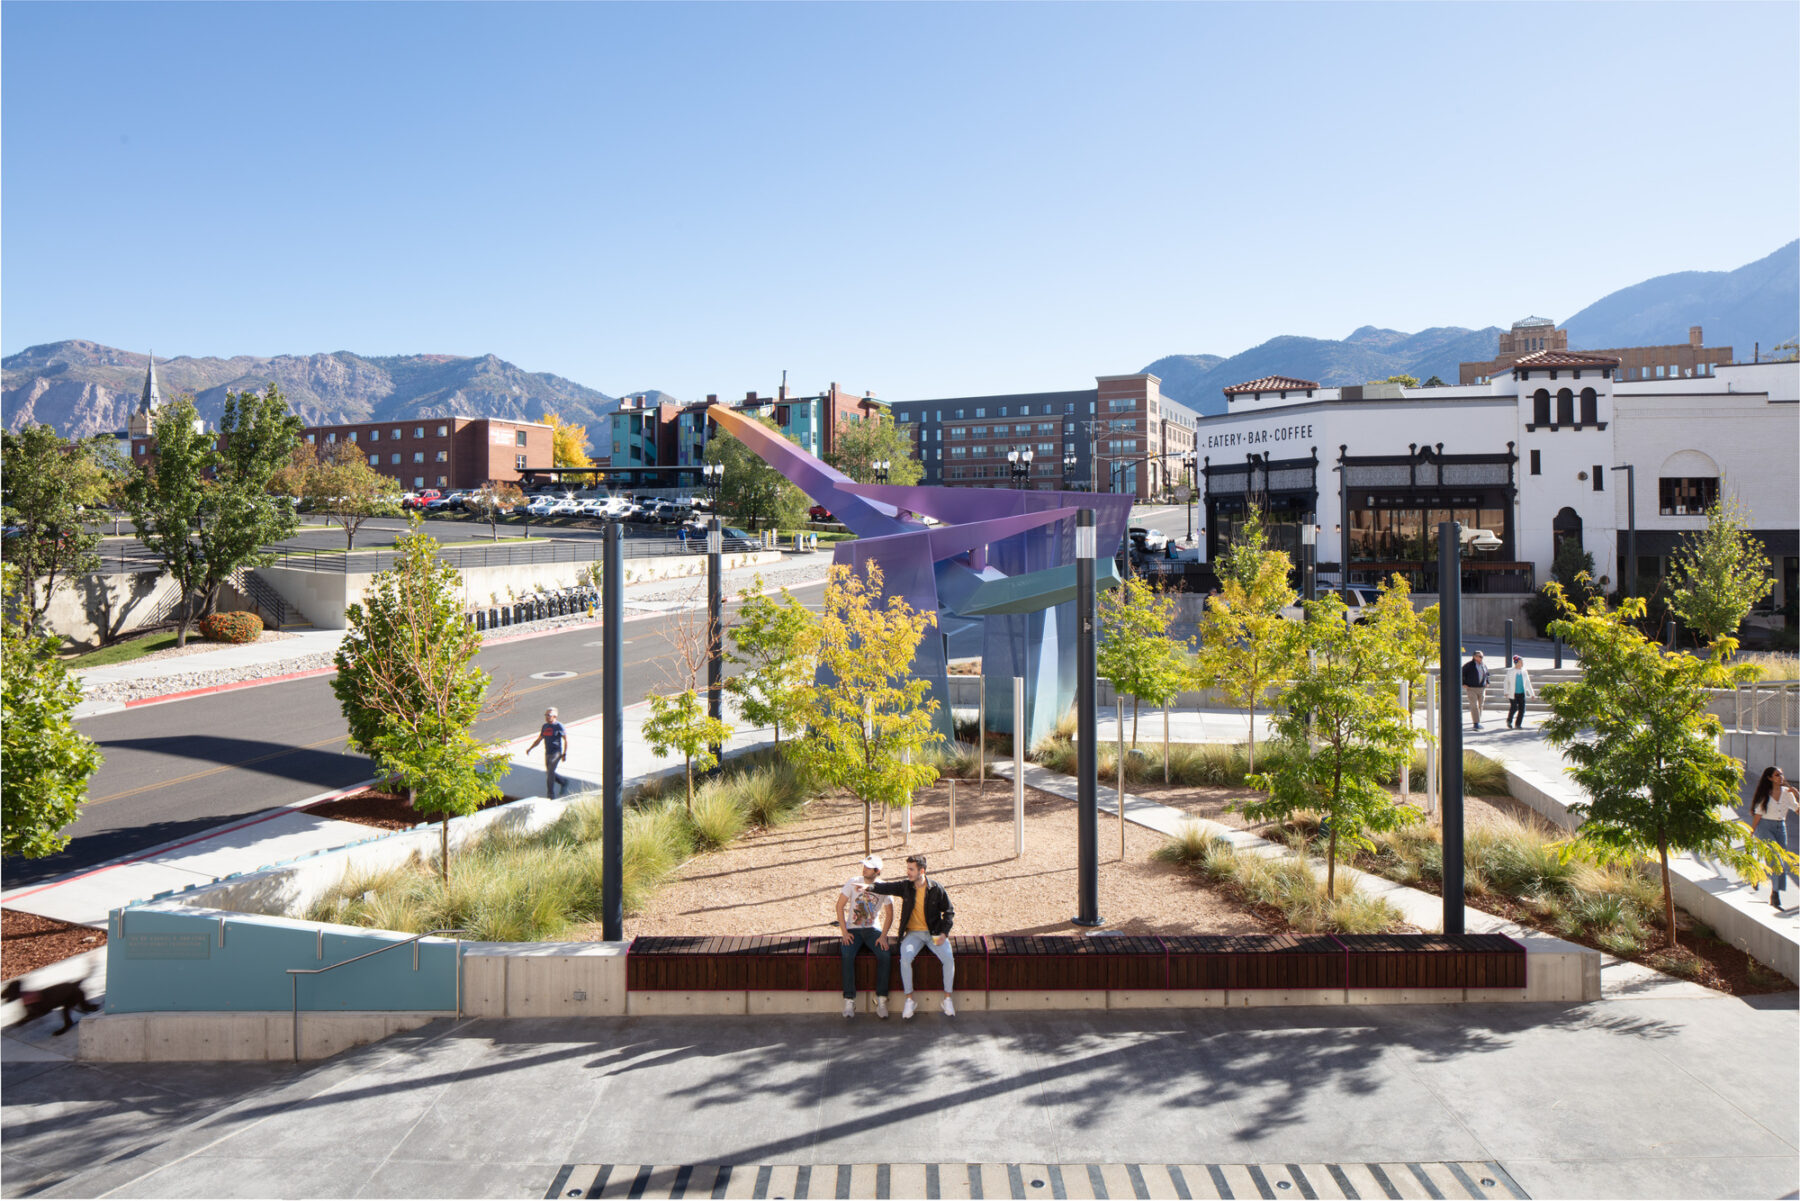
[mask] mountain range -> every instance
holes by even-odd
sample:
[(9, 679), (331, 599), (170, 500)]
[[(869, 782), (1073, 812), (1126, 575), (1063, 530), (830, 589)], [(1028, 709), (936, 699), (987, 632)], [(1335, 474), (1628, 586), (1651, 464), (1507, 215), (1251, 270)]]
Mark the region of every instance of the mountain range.
[[(1737, 359), (1749, 361), (1759, 345), (1765, 358), (1774, 346), (1800, 333), (1800, 245), (1799, 239), (1756, 261), (1731, 271), (1687, 271), (1655, 277), (1608, 294), (1564, 320), (1572, 350), (1687, 343), (1689, 326), (1701, 325), (1707, 347), (1731, 346)], [(1226, 412), (1223, 387), (1271, 375), (1288, 375), (1330, 386), (1362, 383), (1398, 374), (1457, 383), (1460, 362), (1493, 359), (1502, 328), (1437, 327), (1412, 334), (1365, 325), (1341, 340), (1284, 335), (1229, 357), (1210, 354), (1165, 356), (1142, 369), (1161, 378), (1162, 393), (1207, 416)]]
[[(590, 450), (603, 455), (610, 450), (610, 415), (619, 400), (554, 374), (529, 372), (492, 354), (470, 357), (435, 354), (369, 357), (342, 350), (328, 354), (157, 359), (159, 388), (165, 400), (192, 394), (202, 417), (217, 422), (227, 391), (260, 390), (271, 382), (279, 386), (296, 413), (309, 424), (463, 415), (539, 421), (546, 412), (588, 427)], [(9, 430), (36, 423), (50, 424), (66, 435), (86, 436), (124, 429), (141, 396), (149, 356), (79, 339), (31, 347), (0, 361), (0, 419)]]

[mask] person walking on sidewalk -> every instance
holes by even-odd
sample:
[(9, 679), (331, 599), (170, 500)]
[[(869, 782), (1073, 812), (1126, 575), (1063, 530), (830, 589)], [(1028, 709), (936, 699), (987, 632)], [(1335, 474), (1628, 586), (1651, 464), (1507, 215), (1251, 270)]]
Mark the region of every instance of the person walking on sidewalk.
[(1507, 673), (1505, 690), (1509, 698), (1509, 710), (1506, 723), (1508, 728), (1523, 729), (1527, 698), (1535, 698), (1536, 694), (1522, 656), (1514, 654), (1512, 663)]
[[(1770, 766), (1762, 773), (1752, 797), (1750, 811), (1753, 828), (1757, 836), (1767, 841), (1771, 841), (1784, 850), (1793, 851), (1787, 837), (1787, 814), (1800, 811), (1800, 793), (1788, 783), (1779, 767)], [(1771, 904), (1778, 910), (1783, 908), (1781, 893), (1790, 877), (1784, 866), (1783, 871), (1772, 879)]]
[(1463, 666), (1461, 679), (1474, 729), (1480, 730), (1483, 703), (1490, 676), (1484, 661), (1483, 652), (1476, 650), (1468, 664)]
[(529, 754), (541, 743), (545, 746), (546, 782), (546, 795), (553, 799), (557, 796), (556, 787), (560, 782), (566, 795), (569, 782), (555, 770), (567, 756), (568, 738), (566, 729), (558, 719), (558, 710), (552, 706), (545, 711), (545, 720), (537, 737), (525, 752)]
[(901, 923), (903, 934), (900, 956), (902, 982), (905, 998), (902, 1019), (911, 1019), (916, 1011), (913, 993), (913, 961), (922, 949), (930, 949), (941, 962), (944, 990), (942, 1014), (953, 1018), (954, 955), (950, 935), (954, 920), (954, 908), (943, 886), (928, 878), (926, 855), (917, 854), (906, 857), (907, 882), (879, 881), (870, 886), (873, 892), (902, 898)]
[(840, 932), (844, 1017), (853, 1019), (855, 1012), (855, 967), (857, 957), (865, 947), (871, 951), (876, 961), (875, 1003), (877, 1016), (882, 1019), (888, 1018), (888, 997), (891, 975), (891, 961), (889, 935), (894, 916), (894, 906), (891, 898), (872, 891), (884, 864), (879, 856), (872, 855), (861, 862), (861, 875), (846, 882), (836, 900), (836, 913)]

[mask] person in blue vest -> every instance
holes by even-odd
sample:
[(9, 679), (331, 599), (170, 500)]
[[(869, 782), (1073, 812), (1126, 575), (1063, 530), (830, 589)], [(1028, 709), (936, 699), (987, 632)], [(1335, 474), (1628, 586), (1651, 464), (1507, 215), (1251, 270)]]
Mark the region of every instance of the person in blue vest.
[(553, 707), (545, 710), (545, 720), (537, 737), (527, 749), (527, 754), (536, 749), (540, 742), (544, 745), (547, 782), (547, 796), (553, 798), (557, 795), (556, 786), (561, 783), (565, 795), (569, 788), (568, 781), (555, 770), (567, 756), (568, 738), (566, 729), (558, 719), (558, 710)]

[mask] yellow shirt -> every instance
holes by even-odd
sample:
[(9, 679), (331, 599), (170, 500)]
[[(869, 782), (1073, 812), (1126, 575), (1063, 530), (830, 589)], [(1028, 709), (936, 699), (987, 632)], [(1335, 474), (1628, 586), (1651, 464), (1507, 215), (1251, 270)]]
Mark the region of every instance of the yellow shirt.
[(906, 926), (906, 932), (927, 932), (928, 928), (925, 915), (925, 905), (926, 883), (922, 882), (915, 885), (914, 900), (911, 914)]

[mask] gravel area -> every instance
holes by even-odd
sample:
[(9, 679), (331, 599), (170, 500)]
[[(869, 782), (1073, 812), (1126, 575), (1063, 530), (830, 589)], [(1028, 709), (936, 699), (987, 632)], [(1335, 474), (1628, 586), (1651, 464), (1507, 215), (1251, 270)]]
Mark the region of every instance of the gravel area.
[[(1026, 790), (1026, 855), (1014, 859), (1012, 792), (1008, 784), (990, 781), (984, 800), (969, 782), (958, 785), (956, 849), (950, 850), (946, 785), (941, 784), (915, 794), (913, 837), (904, 844), (897, 814), (890, 834), (879, 812), (874, 816), (873, 845), (888, 863), (883, 878), (903, 879), (906, 853), (927, 852), (932, 874), (952, 893), (958, 934), (1084, 934), (1071, 921), (1077, 902), (1075, 808), (1073, 802), (1031, 789)], [(625, 934), (815, 934), (833, 930), (836, 893), (854, 873), (862, 856), (863, 806), (845, 795), (814, 800), (800, 819), (784, 827), (749, 834), (730, 848), (692, 860), (652, 897), (644, 912), (627, 918)], [(1163, 836), (1134, 825), (1126, 826), (1126, 858), (1120, 861), (1117, 820), (1101, 815), (1099, 897), (1107, 929), (1132, 933), (1256, 933), (1269, 927), (1219, 892), (1200, 885), (1184, 872), (1149, 858)]]
[(175, 694), (192, 690), (329, 668), (333, 665), (333, 654), (320, 652), (265, 663), (233, 668), (207, 669), (135, 680), (95, 682), (83, 685), (84, 701), (123, 702)]

